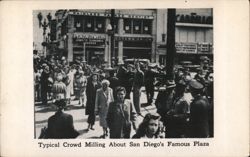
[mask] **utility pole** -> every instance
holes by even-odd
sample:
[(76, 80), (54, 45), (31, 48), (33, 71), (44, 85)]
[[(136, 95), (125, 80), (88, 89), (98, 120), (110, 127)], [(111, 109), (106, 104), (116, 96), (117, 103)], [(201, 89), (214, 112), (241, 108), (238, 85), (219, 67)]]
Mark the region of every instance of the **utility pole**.
[(115, 48), (115, 40), (114, 36), (115, 32), (114, 24), (115, 18), (115, 9), (111, 9), (111, 16), (110, 23), (112, 28), (111, 39), (111, 58), (115, 57), (116, 59)]
[(167, 39), (166, 60), (166, 79), (169, 80), (174, 80), (174, 63), (176, 51), (175, 46), (175, 25), (176, 13), (176, 9), (168, 9), (167, 24)]

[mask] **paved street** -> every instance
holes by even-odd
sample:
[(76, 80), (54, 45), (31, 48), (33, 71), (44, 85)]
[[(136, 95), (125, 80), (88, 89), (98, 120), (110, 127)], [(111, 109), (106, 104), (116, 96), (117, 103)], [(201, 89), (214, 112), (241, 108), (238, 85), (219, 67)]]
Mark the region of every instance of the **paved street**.
[[(88, 125), (87, 121), (87, 117), (85, 114), (85, 109), (78, 105), (78, 101), (72, 101), (70, 106), (69, 107), (68, 105), (69, 109), (63, 112), (68, 113), (72, 115), (74, 120), (74, 124), (75, 128), (79, 131), (80, 135), (78, 138), (84, 138), (82, 139), (91, 138), (99, 138), (102, 134), (102, 129), (99, 125), (99, 116), (96, 117), (96, 121), (95, 126), (94, 125), (95, 130), (91, 130), (87, 132), (86, 129)], [(40, 134), (41, 129), (45, 126), (47, 126), (47, 122), (48, 118), (54, 114), (56, 110), (52, 105), (48, 106), (48, 107), (36, 105), (35, 108), (35, 125), (36, 129), (35, 130), (35, 135), (37, 139)], [(156, 109), (154, 105), (150, 105), (150, 106), (140, 108), (142, 109), (142, 115), (144, 116), (146, 113), (151, 112), (156, 112)], [(147, 102), (145, 92), (142, 92), (141, 101), (142, 104)], [(139, 124), (141, 122), (143, 118), (140, 116), (138, 116), (138, 120)], [(131, 135), (135, 133), (133, 129)], [(157, 93), (155, 93), (155, 98), (157, 95)], [(131, 94), (131, 99), (132, 97), (132, 92)]]

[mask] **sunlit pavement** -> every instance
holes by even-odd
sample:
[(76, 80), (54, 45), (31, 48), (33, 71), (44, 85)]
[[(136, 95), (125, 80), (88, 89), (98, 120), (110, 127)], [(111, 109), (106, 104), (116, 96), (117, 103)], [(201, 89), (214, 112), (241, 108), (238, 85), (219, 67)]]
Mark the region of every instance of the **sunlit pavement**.
[[(81, 134), (76, 138), (81, 138), (85, 139), (90, 138), (101, 138), (99, 137), (103, 134), (102, 127), (99, 126), (99, 116), (96, 116), (96, 121), (94, 127), (95, 130), (92, 130), (86, 131), (88, 125), (87, 120), (88, 116), (86, 115), (85, 114), (85, 109), (78, 104), (79, 101), (71, 101), (71, 103), (68, 107), (68, 109), (64, 112), (72, 115), (74, 120), (74, 125), (75, 129)], [(56, 111), (55, 107), (51, 105), (45, 106), (35, 105), (35, 137), (38, 138), (43, 127), (47, 126), (47, 121), (49, 117), (53, 115)], [(139, 124), (142, 120), (144, 115), (149, 112), (156, 112), (156, 108), (154, 104), (145, 107), (141, 107), (141, 111), (142, 115), (137, 117), (137, 121)], [(146, 95), (144, 91), (144, 89), (141, 95), (141, 102), (142, 104), (147, 102)], [(131, 136), (135, 134), (135, 132), (132, 128)], [(155, 99), (157, 95), (157, 92), (155, 92)], [(131, 99), (132, 97), (132, 92), (131, 94)]]

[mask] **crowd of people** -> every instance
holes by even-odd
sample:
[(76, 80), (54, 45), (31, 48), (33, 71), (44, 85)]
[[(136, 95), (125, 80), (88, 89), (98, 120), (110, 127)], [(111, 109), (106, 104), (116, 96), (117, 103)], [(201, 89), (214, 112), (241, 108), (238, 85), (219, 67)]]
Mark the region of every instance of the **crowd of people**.
[[(174, 76), (174, 80), (166, 80), (164, 68), (148, 64), (144, 64), (135, 60), (134, 64), (126, 64), (119, 62), (117, 66), (105, 70), (105, 66), (100, 64), (89, 65), (81, 58), (76, 58), (73, 63), (68, 63), (66, 57), (52, 56), (48, 58), (42, 58), (34, 55), (34, 91), (35, 102), (45, 106), (56, 105), (58, 109), (54, 116), (49, 118), (47, 129), (42, 131), (41, 138), (75, 138), (80, 134), (74, 129), (72, 116), (64, 113), (63, 110), (67, 110), (73, 99), (77, 100), (80, 106), (85, 109), (88, 123), (87, 131), (94, 130), (97, 114), (100, 119), (99, 124), (103, 129), (103, 133), (102, 138), (184, 138), (200, 137), (203, 138), (209, 137), (213, 137), (213, 71), (210, 67), (210, 61), (207, 57), (201, 58), (201, 64), (194, 76), (188, 67), (181, 67), (175, 68)], [(140, 101), (142, 90), (144, 86), (147, 98), (147, 105), (155, 105), (156, 109), (156, 113), (148, 112), (145, 116), (141, 112), (142, 103)], [(138, 116), (143, 116), (142, 124), (138, 124), (137, 120)], [(131, 135), (132, 128), (136, 131), (136, 135)], [(134, 93), (131, 99), (131, 93)], [(156, 97), (154, 93), (158, 93)]]

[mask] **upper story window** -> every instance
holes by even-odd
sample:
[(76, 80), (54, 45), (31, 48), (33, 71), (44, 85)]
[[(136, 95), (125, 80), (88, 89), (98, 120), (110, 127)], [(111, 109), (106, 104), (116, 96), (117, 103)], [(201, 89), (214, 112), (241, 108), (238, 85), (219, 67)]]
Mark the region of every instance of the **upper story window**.
[(79, 17), (75, 17), (74, 24), (74, 26), (76, 30), (76, 32), (82, 32), (83, 30), (83, 19)]
[(105, 29), (105, 19), (104, 18), (100, 18), (96, 17), (98, 18), (94, 18), (94, 25), (95, 29), (94, 27), (94, 32), (103, 33), (104, 33)]
[(84, 19), (84, 32), (94, 32), (95, 28), (94, 24), (95, 22), (94, 23), (95, 19), (92, 17), (88, 17)]
[(144, 20), (143, 19), (142, 24), (143, 29), (142, 30), (143, 34), (151, 34), (152, 30), (152, 21), (150, 20)]
[(104, 33), (105, 31), (105, 18), (99, 17), (86, 17), (88, 18), (84, 18), (84, 28), (83, 32), (89, 32)]
[(132, 26), (132, 20), (130, 19), (124, 19), (124, 29), (125, 33), (132, 33), (132, 28), (131, 30)]
[(125, 33), (134, 34), (151, 34), (152, 30), (152, 20), (148, 20), (134, 19), (124, 19), (124, 29)]
[(136, 34), (142, 34), (142, 20), (133, 20), (133, 33)]

